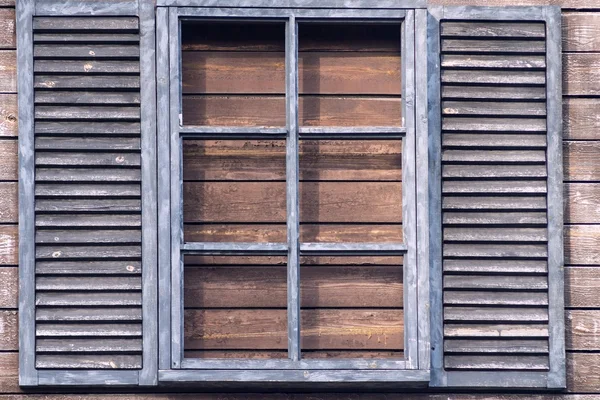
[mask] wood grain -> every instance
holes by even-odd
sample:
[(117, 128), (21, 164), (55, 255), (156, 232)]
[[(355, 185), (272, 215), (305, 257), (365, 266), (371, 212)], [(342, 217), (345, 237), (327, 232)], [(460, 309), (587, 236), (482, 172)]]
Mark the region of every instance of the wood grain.
[(7, 93), (16, 93), (16, 51), (12, 50), (0, 50), (0, 92)]
[(564, 210), (565, 223), (574, 224), (589, 224), (600, 223), (600, 183), (589, 183), (566, 183), (564, 186), (564, 196), (566, 200)]
[(5, 49), (12, 49), (16, 48), (16, 35), (15, 14), (15, 10), (11, 8), (2, 8), (0, 11), (0, 48)]
[(10, 140), (0, 140), (0, 180), (7, 181), (16, 181), (18, 176), (18, 144), (16, 140), (8, 139)]
[(600, 51), (600, 13), (596, 12), (564, 12), (562, 15), (562, 22), (563, 52), (596, 52)]
[(16, 309), (18, 302), (18, 271), (17, 267), (0, 267), (0, 282), (2, 282), (2, 285), (0, 285), (0, 309)]
[(18, 333), (17, 310), (0, 310), (0, 351), (13, 351), (18, 350)]
[(591, 9), (600, 8), (600, 0), (428, 0), (428, 4), (433, 5), (462, 6), (466, 5), (479, 6), (537, 6), (552, 5), (559, 6), (570, 9)]
[(598, 322), (600, 319), (600, 311), (596, 310), (568, 310), (565, 314), (565, 330), (570, 333), (565, 336), (567, 340), (566, 345), (567, 350), (600, 351), (600, 329)]
[(597, 295), (597, 288), (600, 287), (600, 268), (596, 267), (569, 267), (565, 269), (565, 306), (569, 308), (600, 308), (600, 296)]
[(579, 142), (569, 141), (565, 141), (563, 145), (564, 182), (575, 181), (596, 181), (600, 180), (600, 164), (598, 160), (600, 156), (600, 141)]
[(565, 264), (576, 265), (600, 265), (600, 240), (600, 225), (572, 225), (566, 227), (564, 231)]
[(18, 220), (18, 184), (14, 182), (0, 182), (0, 199), (3, 199), (0, 202), (0, 223), (16, 223)]
[(600, 53), (563, 53), (563, 95), (591, 96), (600, 94)]
[(0, 265), (17, 265), (18, 261), (18, 227), (15, 225), (0, 225)]
[(563, 129), (564, 139), (571, 140), (600, 140), (600, 100), (596, 98), (576, 98), (563, 98)]

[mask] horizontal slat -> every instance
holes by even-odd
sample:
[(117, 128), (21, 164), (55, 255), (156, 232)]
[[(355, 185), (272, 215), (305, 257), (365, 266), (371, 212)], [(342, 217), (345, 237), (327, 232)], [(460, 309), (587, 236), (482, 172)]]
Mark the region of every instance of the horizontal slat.
[(140, 153), (112, 153), (72, 152), (53, 152), (37, 151), (35, 159), (36, 166), (72, 166), (76, 165), (81, 166), (140, 166)]
[[(310, 52), (298, 54), (298, 82), (300, 94), (360, 94), (401, 95), (401, 80), (400, 55), (391, 53)], [(182, 53), (182, 90), (184, 94), (239, 93), (272, 93), (285, 94), (285, 73), (283, 52), (191, 52), (187, 51)]]
[(109, 324), (93, 323), (80, 324), (72, 323), (57, 324), (55, 323), (36, 323), (36, 337), (80, 337), (84, 336), (97, 337), (112, 337), (117, 336), (132, 337), (138, 337), (142, 335), (142, 328), (141, 324), (131, 323), (107, 323)]
[(523, 275), (501, 276), (457, 275), (448, 275), (444, 277), (444, 289), (465, 289), (488, 290), (543, 290), (548, 289), (548, 278), (545, 276), (531, 276)]
[(462, 307), (446, 306), (444, 309), (444, 321), (476, 322), (548, 322), (548, 310), (545, 308), (513, 308), (481, 307)]
[(547, 175), (546, 167), (542, 165), (530, 165), (526, 167), (519, 165), (496, 165), (489, 167), (478, 165), (442, 165), (442, 178), (496, 178), (500, 179), (505, 178), (545, 178)]
[[(231, 126), (285, 126), (285, 101), (284, 96), (247, 96), (187, 95), (182, 98), (183, 119), (184, 125)], [(343, 97), (323, 96), (300, 96), (299, 101), (299, 122), (301, 126), (401, 126), (401, 99), (397, 97), (372, 97), (368, 98), (347, 96)]]
[(447, 353), (532, 353), (548, 353), (549, 349), (549, 345), (547, 340), (446, 340), (444, 343), (444, 352)]
[(93, 339), (83, 339), (69, 338), (68, 340), (62, 339), (36, 339), (36, 353), (92, 353), (115, 352), (142, 352), (142, 339), (121, 339), (105, 338), (101, 340)]
[(141, 274), (141, 262), (137, 261), (75, 261), (38, 261), (36, 264), (36, 275), (43, 275), (113, 275), (117, 274), (120, 275)]
[(492, 132), (546, 132), (546, 119), (520, 118), (472, 118), (450, 117), (446, 117), (442, 119), (442, 129), (445, 131), (482, 131), (487, 133)]
[(140, 97), (139, 93), (133, 92), (113, 92), (91, 91), (37, 91), (35, 94), (35, 104), (75, 104), (82, 105), (87, 104), (102, 105), (125, 104), (140, 104)]
[(58, 184), (40, 183), (36, 185), (35, 193), (36, 197), (56, 197), (60, 196), (69, 197), (69, 199), (59, 200), (61, 201), (72, 200), (72, 197), (140, 197), (140, 184), (121, 184), (115, 183), (110, 185), (102, 184), (74, 184), (64, 183)]
[(545, 40), (476, 40), (454, 39), (441, 39), (441, 52), (448, 52), (471, 53), (545, 53), (546, 49)]
[(509, 291), (496, 291), (492, 290), (480, 291), (445, 290), (444, 295), (444, 304), (448, 305), (463, 306), (548, 306), (548, 296), (547, 292), (539, 292), (523, 291), (519, 292)]
[(140, 135), (140, 122), (99, 122), (79, 121), (75, 122), (63, 121), (58, 122), (44, 121), (36, 122), (34, 130), (36, 135), (71, 135), (75, 136), (82, 135)]
[(484, 257), (488, 257), (492, 258), (499, 257), (530, 258), (543, 258), (547, 257), (547, 245), (543, 244), (537, 245), (496, 244), (447, 244), (443, 246), (443, 255), (446, 257), (463, 257), (467, 258)]
[[(34, 73), (39, 74), (53, 74), (57, 73), (82, 74), (139, 74), (140, 70), (139, 61), (128, 61), (124, 60), (114, 61), (104, 60), (100, 61), (92, 60), (83, 60), (79, 61), (69, 60), (56, 60), (52, 59), (46, 60), (36, 60), (34, 64)], [(35, 93), (36, 103), (37, 100), (41, 93)]]
[(470, 21), (466, 22), (454, 21), (445, 21), (440, 24), (440, 33), (441, 37), (478, 37), (501, 38), (517, 38), (521, 37), (529, 39), (532, 38), (545, 38), (545, 27), (543, 23), (502, 22), (484, 22)]
[(117, 258), (130, 259), (139, 259), (141, 256), (141, 246), (135, 246), (56, 246), (38, 245), (36, 248), (36, 259), (54, 259), (58, 258), (63, 259), (113, 259)]
[[(465, 163), (493, 163), (497, 164), (516, 163), (545, 163), (546, 159), (546, 152), (543, 150), (482, 150), (449, 150), (447, 149), (442, 151), (442, 162)], [(522, 167), (527, 169), (527, 166)]]
[(544, 85), (546, 77), (544, 71), (538, 71), (492, 70), (455, 70), (443, 69), (441, 73), (441, 80), (442, 84), (466, 84), (495, 85)]
[(131, 33), (82, 33), (78, 32), (72, 33), (67, 33), (64, 32), (60, 33), (34, 33), (33, 40), (35, 44), (42, 43), (104, 43), (139, 43), (140, 39), (139, 34)]
[(103, 106), (99, 107), (95, 106), (67, 106), (63, 105), (51, 106), (39, 105), (35, 107), (35, 118), (39, 120), (59, 120), (63, 119), (68, 120), (76, 119), (81, 120), (138, 120), (140, 117), (140, 109), (137, 107), (117, 107)]
[(106, 243), (125, 243), (134, 244), (141, 243), (141, 232), (139, 229), (133, 230), (124, 229), (112, 230), (101, 230), (97, 229), (91, 230), (81, 230), (37, 230), (35, 237), (36, 243), (44, 244), (57, 243), (65, 244)]
[(38, 354), (36, 357), (36, 368), (43, 369), (81, 369), (85, 370), (92, 369), (138, 369), (142, 368), (142, 355), (88, 355), (72, 354), (58, 355)]
[(87, 322), (94, 321), (94, 322), (138, 321), (142, 321), (142, 308), (62, 308), (38, 308), (36, 311), (36, 321), (41, 322)]
[(444, 196), (441, 207), (445, 210), (546, 210), (546, 198), (541, 196), (539, 197), (519, 197), (515, 196), (507, 197), (499, 197), (483, 196), (479, 197), (449, 196)]
[(90, 182), (141, 182), (141, 171), (138, 169), (124, 169), (120, 168), (116, 169), (102, 168), (104, 169), (92, 168), (36, 168), (35, 173), (36, 182), (81, 182), (85, 183)]
[(524, 224), (547, 224), (547, 216), (545, 212), (487, 212), (444, 212), (442, 218), (443, 224), (454, 225), (491, 225)]
[(442, 93), (442, 98), (447, 99), (459, 99), (472, 100), (476, 99), (485, 100), (493, 100), (497, 101), (502, 99), (513, 100), (542, 100), (546, 98), (545, 87), (523, 86), (473, 86), (443, 85), (441, 89)]
[(141, 278), (138, 276), (109, 277), (103, 276), (102, 277), (90, 276), (81, 277), (75, 276), (71, 277), (57, 276), (37, 276), (35, 286), (37, 290), (60, 291), (96, 291), (119, 290), (141, 290)]
[(528, 260), (444, 260), (443, 267), (444, 272), (481, 273), (521, 273), (525, 274), (538, 273), (547, 273), (547, 265), (546, 261)]
[(63, 17), (59, 18), (53, 17), (35, 17), (33, 20), (33, 27), (34, 31), (60, 31), (62, 32), (87, 30), (94, 31), (136, 31), (139, 27), (138, 18), (132, 17), (105, 17), (95, 16), (94, 18), (84, 17)]
[(563, 146), (564, 176), (564, 181), (596, 181), (600, 180), (600, 163), (597, 162), (600, 155), (600, 141), (564, 141)]
[(141, 226), (141, 215), (101, 214), (103, 215), (95, 214), (61, 214), (53, 215), (49, 214), (47, 215), (36, 215), (36, 227), (123, 227), (128, 227), (132, 228)]
[(448, 369), (478, 369), (501, 370), (549, 370), (549, 356), (534, 356), (520, 355), (516, 356), (500, 355), (448, 355), (444, 357), (444, 366)]
[(545, 324), (482, 324), (478, 325), (474, 324), (444, 324), (444, 336), (447, 337), (530, 337), (548, 337), (548, 326)]
[(104, 58), (139, 58), (140, 54), (140, 50), (138, 45), (115, 45), (93, 44), (35, 44), (33, 52), (34, 59), (45, 58), (49, 59), (62, 58), (87, 58), (91, 59)]
[(518, 102), (502, 103), (498, 102), (448, 101), (442, 101), (442, 112), (444, 115), (489, 116), (546, 116), (546, 104), (535, 102)]
[(135, 212), (141, 211), (141, 200), (131, 199), (112, 199), (108, 198), (106, 199), (36, 199), (35, 206), (35, 211), (39, 213), (56, 213), (63, 212), (86, 213)]
[[(287, 311), (284, 309), (272, 310), (187, 310), (185, 314), (185, 349), (287, 349)], [(403, 314), (401, 310), (303, 310), (301, 330), (302, 334), (302, 349), (394, 349), (399, 350), (403, 348)]]
[(57, 138), (37, 137), (35, 140), (35, 150), (82, 150), (99, 151), (122, 150), (140, 150), (140, 138), (65, 138), (61, 137)]
[(118, 75), (112, 76), (102, 76), (60, 75), (35, 75), (34, 80), (34, 89), (76, 89), (80, 90), (91, 89), (139, 89), (140, 85), (140, 81), (139, 77), (135, 76)]
[(105, 292), (71, 293), (67, 292), (59, 293), (36, 293), (36, 306), (56, 306), (54, 307), (71, 306), (141, 306), (141, 292), (126, 292)]
[(444, 180), (442, 183), (442, 192), (444, 195), (455, 194), (543, 194), (547, 192), (547, 186), (545, 181), (502, 180), (468, 181), (454, 181)]
[[(283, 308), (287, 307), (287, 271), (285, 266), (251, 267), (186, 267), (184, 273), (184, 303), (186, 307), (219, 308), (243, 308), (248, 307)], [(401, 308), (403, 301), (402, 270), (401, 266), (385, 267), (301, 267), (301, 307), (336, 307), (347, 308), (370, 307), (374, 308), (387, 307)]]
[(528, 242), (543, 242), (547, 241), (547, 228), (471, 228), (444, 228), (443, 233), (443, 241), (475, 241)]
[(452, 133), (452, 134), (442, 134), (442, 145), (446, 147), (484, 148), (503, 147), (516, 148), (539, 147), (546, 147), (547, 142), (545, 135), (537, 134), (481, 134), (483, 133), (468, 134)]
[(481, 69), (485, 68), (502, 69), (513, 69), (546, 68), (546, 61), (544, 56), (528, 55), (521, 55), (517, 56), (505, 55), (500, 56), (492, 55), (475, 55), (471, 54), (467, 55), (457, 54), (442, 54), (441, 59), (441, 68), (468, 68)]

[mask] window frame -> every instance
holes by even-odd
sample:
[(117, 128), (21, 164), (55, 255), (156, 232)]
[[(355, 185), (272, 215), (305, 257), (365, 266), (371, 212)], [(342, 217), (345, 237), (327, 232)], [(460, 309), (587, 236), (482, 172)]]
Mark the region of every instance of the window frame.
[[(428, 195), (427, 184), (427, 132), (425, 119), (416, 117), (426, 115), (426, 59), (422, 51), (426, 43), (426, 11), (395, 7), (391, 9), (247, 8), (180, 7), (162, 7), (157, 7), (157, 58), (159, 221), (159, 338), (159, 381), (176, 382), (360, 382), (429, 383), (429, 325), (428, 230), (426, 220)], [(244, 127), (204, 127), (183, 125), (181, 111), (181, 21), (186, 19), (282, 21), (286, 26), (286, 126), (282, 128)], [(357, 22), (387, 21), (402, 24), (402, 128), (390, 127), (343, 128), (331, 127), (298, 127), (297, 38), (298, 22), (331, 21), (337, 20)], [(298, 173), (298, 140), (317, 137), (348, 139), (349, 132), (355, 138), (399, 139), (403, 141), (403, 190), (403, 207), (404, 244), (309, 243), (299, 244)], [(187, 254), (288, 255), (288, 360), (255, 360), (183, 359), (183, 256)], [(405, 349), (403, 360), (370, 359), (300, 360), (299, 253), (324, 255), (391, 254), (405, 254), (404, 270)], [(183, 239), (182, 194), (182, 142), (190, 136), (197, 139), (220, 138), (248, 139), (253, 138), (286, 139), (286, 176), (288, 243), (185, 243)], [(424, 25), (416, 29), (415, 19)]]

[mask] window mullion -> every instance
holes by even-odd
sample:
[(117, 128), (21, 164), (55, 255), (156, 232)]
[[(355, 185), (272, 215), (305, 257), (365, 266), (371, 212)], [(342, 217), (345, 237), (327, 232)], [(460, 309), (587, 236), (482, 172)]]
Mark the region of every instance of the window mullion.
[(286, 66), (286, 116), (288, 135), (286, 143), (286, 193), (287, 215), (288, 265), (287, 275), (288, 315), (288, 356), (293, 361), (300, 361), (300, 305), (299, 294), (300, 290), (299, 229), (299, 167), (298, 124), (298, 54), (297, 25), (294, 15), (287, 21), (285, 38), (286, 42), (285, 54)]

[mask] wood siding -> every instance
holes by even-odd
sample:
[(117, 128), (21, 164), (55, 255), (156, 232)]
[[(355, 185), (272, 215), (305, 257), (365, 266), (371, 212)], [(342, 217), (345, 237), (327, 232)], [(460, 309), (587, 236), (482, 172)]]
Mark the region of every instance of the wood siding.
[(600, 182), (600, 82), (598, 78), (600, 61), (600, 0), (432, 0), (431, 3), (450, 5), (542, 5), (553, 4), (563, 6), (564, 94), (565, 164), (565, 194), (566, 306), (568, 395), (506, 395), (426, 394), (405, 396), (400, 394), (276, 394), (120, 394), (25, 394), (18, 388), (17, 323), (16, 307), (18, 282), (17, 263), (18, 248), (17, 231), (17, 167), (16, 78), (13, 0), (0, 0), (0, 34), (0, 282), (0, 400), (23, 400), (27, 399), (54, 400), (76, 399), (81, 400), (128, 400), (152, 398), (158, 400), (207, 399), (249, 400), (270, 399), (311, 400), (358, 399), (388, 400), (394, 399), (467, 400), (485, 399), (514, 400), (525, 398), (548, 400), (562, 398), (576, 400), (600, 400), (600, 330), (597, 325), (600, 318)]

